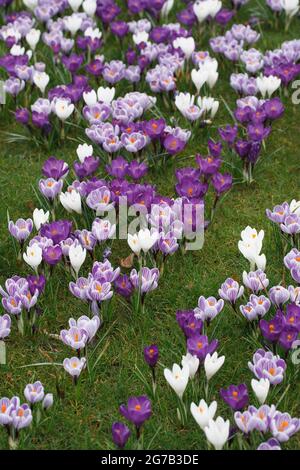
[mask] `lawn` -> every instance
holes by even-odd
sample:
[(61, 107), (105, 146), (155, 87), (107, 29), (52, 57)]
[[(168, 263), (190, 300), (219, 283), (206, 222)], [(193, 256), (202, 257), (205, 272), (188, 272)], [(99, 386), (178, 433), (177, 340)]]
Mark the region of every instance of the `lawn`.
[[(21, 433), (19, 449), (112, 449), (111, 430), (112, 422), (120, 419), (119, 404), (127, 402), (128, 396), (148, 394), (152, 402), (153, 415), (145, 426), (143, 434), (144, 447), (148, 449), (207, 449), (205, 436), (190, 414), (187, 424), (181, 425), (176, 417), (177, 398), (164, 378), (163, 369), (181, 361), (181, 357), (186, 350), (184, 337), (177, 324), (175, 315), (177, 310), (195, 308), (200, 295), (218, 297), (218, 289), (228, 276), (242, 282), (242, 272), (250, 267), (237, 248), (241, 230), (248, 225), (265, 231), (263, 250), (267, 258), (267, 273), (271, 286), (281, 282), (283, 267), (283, 255), (277, 232), (264, 213), (266, 209), (282, 202), (300, 198), (299, 159), (300, 137), (300, 106), (293, 105), (291, 97), (281, 93), (286, 112), (274, 125), (254, 174), (254, 181), (250, 184), (241, 183), (236, 168), (234, 185), (217, 208), (213, 222), (205, 234), (203, 249), (183, 254), (179, 251), (169, 258), (157, 289), (148, 296), (144, 313), (133, 313), (121, 297), (114, 294), (107, 315), (94, 343), (89, 350), (89, 370), (83, 373), (76, 387), (59, 364), (71, 354), (70, 349), (52, 335), (67, 327), (68, 318), (88, 314), (86, 305), (73, 297), (68, 288), (71, 278), (61, 265), (57, 266), (49, 280), (40, 302), (43, 313), (38, 334), (21, 337), (14, 322), (7, 344), (7, 364), (0, 366), (0, 396), (22, 395), (25, 385), (40, 379), (46, 391), (54, 393), (54, 405), (42, 419), (38, 426), (34, 424), (28, 432)], [(1, 193), (0, 218), (0, 284), (13, 275), (28, 276), (31, 268), (16, 259), (15, 246), (7, 230), (7, 212), (12, 220), (31, 217), (34, 208), (39, 207), (38, 186), (43, 162), (51, 155), (61, 158), (71, 166), (76, 158), (76, 148), (79, 143), (88, 140), (84, 133), (84, 122), (80, 121), (77, 129), (67, 128), (65, 141), (37, 145), (29, 139), (12, 138), (12, 133), (25, 135), (22, 127), (16, 124), (13, 116), (14, 104), (10, 99), (1, 111), (0, 183)], [(244, 382), (249, 386), (252, 401), (254, 396), (250, 386), (252, 375), (247, 365), (256, 349), (249, 337), (249, 324), (237, 319), (229, 305), (225, 304), (223, 311), (210, 326), (209, 337), (218, 338), (220, 345), (218, 349), (226, 358), (224, 366), (212, 380), (210, 388), (210, 400), (218, 400), (218, 415), (232, 419), (232, 413), (219, 396), (219, 388)], [(228, 84), (232, 68), (229, 62), (219, 57), (220, 78), (214, 90), (214, 97), (220, 100), (220, 109), (210, 129), (197, 129), (185, 150), (162, 166), (152, 167), (146, 179), (157, 186), (159, 192), (170, 197), (175, 197), (175, 168), (194, 165), (194, 154), (205, 154), (208, 137), (217, 138), (217, 128), (233, 121), (228, 109), (233, 110), (237, 96)], [(293, 416), (300, 416), (299, 389), (299, 375), (293, 365), (289, 364), (289, 379), (277, 387), (274, 400), (281, 411), (287, 411)], [(256, 47), (263, 51), (279, 47), (283, 41), (297, 38), (299, 34), (299, 18), (295, 18), (288, 31), (278, 30), (264, 21), (259, 28), (262, 35)], [(157, 369), (157, 395), (153, 400), (148, 386), (141, 380), (140, 373), (151, 383), (151, 374), (143, 356), (143, 347), (156, 342), (161, 355)], [(113, 241), (111, 261), (116, 268), (131, 252), (126, 241)], [(204, 371), (193, 386), (189, 385), (185, 393), (186, 403), (203, 398)], [(116, 37), (106, 41), (102, 51), (107, 59), (121, 58)], [(256, 4), (256, 0), (251, 0), (237, 15), (235, 22), (245, 22)], [(208, 33), (200, 37), (196, 32), (196, 50), (208, 49)], [(166, 109), (162, 99), (158, 99), (157, 107), (168, 122), (173, 112)], [(37, 57), (51, 66), (51, 61), (42, 45)], [(7, 434), (0, 431), (0, 449), (7, 449)], [(300, 441), (297, 435), (285, 446), (289, 448), (299, 448)], [(192, 84), (183, 81), (178, 85), (181, 91), (193, 91)], [(87, 275), (91, 268), (91, 261), (87, 258), (80, 275)], [(117, 96), (122, 96), (128, 90), (121, 82), (117, 87)], [(61, 205), (56, 218), (67, 218), (67, 214)], [(175, 11), (184, 4), (175, 0), (176, 6), (169, 19), (175, 20)], [(227, 154), (224, 168), (230, 171), (231, 163)], [(127, 448), (135, 448), (135, 440), (131, 436)], [(96, 175), (104, 175), (105, 169), (103, 163)], [(180, 118), (181, 127), (189, 126), (185, 118)], [(79, 226), (83, 228), (81, 217), (74, 216)], [(103, 248), (97, 250), (97, 259), (101, 259)], [(151, 94), (143, 81), (141, 88)], [(257, 436), (256, 446), (264, 439)], [(240, 164), (236, 156), (235, 164), (238, 168)], [(122, 272), (130, 272), (123, 267)]]

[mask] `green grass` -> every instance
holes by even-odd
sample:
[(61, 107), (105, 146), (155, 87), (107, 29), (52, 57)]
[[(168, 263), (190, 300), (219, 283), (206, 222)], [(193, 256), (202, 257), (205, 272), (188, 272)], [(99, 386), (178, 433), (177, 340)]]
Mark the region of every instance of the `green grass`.
[[(184, 339), (176, 323), (175, 314), (177, 309), (195, 308), (199, 295), (216, 295), (220, 284), (229, 276), (241, 281), (241, 273), (249, 267), (238, 251), (237, 246), (241, 231), (247, 224), (266, 231), (263, 249), (267, 257), (267, 272), (271, 285), (280, 283), (282, 274), (282, 256), (272, 227), (265, 216), (265, 209), (283, 201), (300, 197), (299, 185), (300, 107), (292, 104), (290, 97), (284, 97), (286, 111), (283, 118), (274, 125), (273, 131), (266, 144), (266, 149), (255, 171), (255, 182), (249, 186), (236, 184), (217, 210), (214, 222), (206, 234), (203, 249), (183, 256), (178, 252), (170, 259), (157, 289), (147, 298), (145, 314), (133, 315), (120, 299), (114, 296), (109, 315), (98, 335), (96, 343), (89, 350), (91, 371), (82, 374), (76, 391), (60, 366), (29, 366), (36, 363), (61, 363), (65, 357), (71, 357), (72, 351), (47, 333), (58, 334), (67, 324), (69, 317), (77, 318), (86, 313), (86, 306), (72, 296), (68, 289), (69, 276), (59, 266), (47, 285), (41, 304), (44, 310), (39, 335), (22, 337), (18, 334), (15, 321), (7, 344), (8, 364), (0, 368), (0, 396), (22, 395), (25, 384), (40, 379), (47, 391), (55, 393), (57, 382), (65, 397), (59, 399), (55, 394), (55, 404), (39, 425), (21, 434), (20, 449), (112, 449), (110, 430), (112, 422), (121, 418), (117, 408), (131, 395), (148, 393), (148, 389), (138, 376), (137, 367), (147, 377), (149, 385), (151, 377), (143, 358), (143, 347), (154, 342), (159, 345), (160, 357), (157, 397), (152, 401), (153, 415), (144, 430), (144, 447), (155, 449), (206, 449), (205, 437), (190, 415), (187, 426), (181, 428), (176, 417), (177, 398), (163, 378), (163, 366), (171, 367), (174, 362), (180, 363), (185, 350)], [(53, 145), (51, 152), (43, 147), (36, 147), (31, 142), (7, 143), (3, 134), (0, 152), (0, 181), (1, 195), (0, 218), (0, 284), (13, 274), (28, 275), (30, 270), (17, 263), (12, 241), (7, 232), (7, 210), (12, 219), (31, 216), (33, 208), (40, 205), (35, 194), (43, 162), (51, 153), (71, 163), (75, 160), (76, 139), (84, 137), (83, 130), (70, 133), (64, 145)], [(255, 350), (255, 346), (247, 340), (249, 333), (245, 322), (238, 322), (227, 305), (211, 326), (208, 334), (219, 339), (221, 352), (226, 356), (225, 365), (212, 381), (210, 398), (219, 400), (218, 414), (230, 417), (229, 409), (219, 399), (218, 392), (221, 387), (246, 382), (249, 386), (252, 375), (247, 366)], [(174, 196), (174, 168), (192, 164), (194, 153), (205, 152), (207, 136), (199, 130), (184, 152), (164, 169), (152, 170), (149, 178), (163, 195)], [(283, 40), (296, 39), (299, 26), (296, 18), (288, 32), (275, 31), (266, 24), (262, 26), (263, 36), (256, 47), (264, 49), (279, 47)], [(300, 416), (299, 382), (296, 375), (278, 408), (295, 416)], [(217, 97), (222, 96), (232, 109), (236, 98), (228, 84), (230, 67), (220, 59), (221, 77), (213, 93)], [(131, 252), (125, 241), (114, 244), (112, 260), (115, 266)], [(22, 132), (4, 108), (0, 117), (2, 131)], [(203, 371), (197, 391), (193, 396), (192, 386), (188, 387), (185, 397), (188, 403), (203, 398)], [(223, 104), (213, 126), (219, 126), (232, 120)], [(275, 404), (285, 391), (287, 381), (276, 388)], [(6, 432), (0, 430), (0, 448), (7, 448)], [(115, 42), (107, 51), (108, 56), (119, 57)], [(288, 444), (289, 449), (299, 447), (299, 437), (295, 436)], [(249, 15), (251, 1), (249, 7), (241, 11), (241, 20)], [(86, 274), (91, 266), (89, 260), (84, 266), (82, 274)], [(206, 48), (206, 38), (204, 43), (198, 41), (197, 49)], [(127, 447), (133, 448), (136, 442), (131, 438)], [(118, 84), (118, 96), (126, 91)], [(168, 116), (166, 109), (159, 105), (162, 114)], [(216, 136), (216, 129), (212, 128), (209, 135)], [(58, 215), (67, 217), (62, 207)], [(289, 365), (289, 378), (293, 368)], [(257, 444), (264, 439), (258, 437)]]

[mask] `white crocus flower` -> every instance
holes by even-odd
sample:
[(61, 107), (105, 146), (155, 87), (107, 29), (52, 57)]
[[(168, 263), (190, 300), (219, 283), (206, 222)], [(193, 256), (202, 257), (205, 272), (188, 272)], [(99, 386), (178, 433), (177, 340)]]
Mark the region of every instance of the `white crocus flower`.
[(97, 4), (96, 0), (84, 0), (82, 6), (84, 11), (87, 15), (92, 17), (93, 16), (95, 15), (97, 8)]
[(268, 395), (270, 386), (270, 381), (266, 378), (261, 378), (260, 380), (252, 379), (251, 382), (251, 386), (260, 404), (264, 404)]
[(32, 50), (35, 50), (38, 43), (40, 39), (41, 33), (42, 32), (38, 29), (36, 29), (32, 28), (26, 35), (26, 40), (29, 46)]
[(173, 44), (174, 48), (180, 48), (184, 54), (186, 59), (189, 59), (193, 53), (195, 49), (195, 42), (193, 37), (186, 37), (188, 38), (183, 37), (179, 37), (173, 41)]
[(177, 395), (180, 399), (181, 399), (186, 388), (188, 383), (189, 377), (189, 367), (186, 365), (181, 368), (178, 364), (173, 364), (172, 370), (165, 368), (164, 371), (164, 375), (166, 380)]
[(80, 28), (82, 23), (82, 17), (77, 14), (74, 14), (70, 16), (64, 18), (64, 22), (66, 29), (70, 32), (72, 36), (76, 36), (75, 35)]
[(55, 114), (57, 115), (60, 120), (64, 121), (70, 117), (74, 110), (74, 104), (69, 102), (70, 101), (62, 98), (58, 98), (55, 102), (54, 109)]
[(251, 270), (254, 270), (256, 265), (258, 269), (264, 270), (266, 265), (266, 258), (264, 254), (259, 254), (262, 248), (262, 244), (264, 236), (264, 232), (262, 229), (258, 234), (257, 230), (247, 226), (241, 233), (241, 239), (238, 243), (238, 247), (240, 251), (246, 259), (250, 262), (250, 266)]
[(76, 151), (78, 157), (81, 163), (83, 163), (85, 159), (86, 158), (93, 155), (93, 146), (85, 143), (83, 144), (79, 144)]
[(222, 6), (222, 2), (218, 0), (205, 0), (203, 1), (196, 1), (193, 6), (193, 10), (197, 19), (199, 23), (203, 23), (209, 17), (214, 18), (221, 8)]
[(273, 75), (267, 76), (260, 75), (260, 76), (256, 78), (256, 83), (259, 90), (263, 98), (267, 96), (270, 98), (275, 91), (280, 87), (281, 83), (281, 79)]
[(11, 47), (10, 52), (10, 54), (16, 57), (19, 56), (24, 55), (25, 53), (25, 48), (20, 46), (21, 45), (15, 44)]
[(33, 81), (34, 83), (40, 91), (44, 94), (46, 88), (49, 82), (50, 78), (48, 74), (44, 72), (41, 72), (35, 71), (33, 75)]
[(26, 263), (33, 269), (37, 272), (37, 267), (41, 264), (42, 260), (42, 250), (38, 244), (35, 242), (32, 246), (28, 246), (26, 252), (27, 253), (23, 253), (23, 258)]
[(196, 356), (189, 353), (188, 353), (184, 356), (182, 356), (182, 360), (181, 362), (182, 366), (188, 366), (189, 368), (189, 378), (194, 378), (195, 374), (196, 374), (200, 363), (199, 358)]
[(142, 250), (146, 253), (151, 249), (156, 242), (159, 236), (157, 231), (153, 231), (152, 234), (149, 229), (141, 229), (138, 233), (138, 237), (140, 245)]
[(95, 90), (92, 90), (88, 92), (83, 92), (83, 98), (86, 104), (86, 105), (91, 106), (95, 105), (97, 102), (97, 95)]
[(147, 44), (149, 38), (149, 34), (145, 31), (138, 31), (131, 37), (133, 38), (133, 42), (137, 45), (141, 43), (145, 43)]
[(128, 240), (127, 238), (128, 244), (131, 249), (135, 254), (139, 255), (141, 248), (140, 242), (137, 234), (131, 235), (132, 234), (128, 234)]
[(198, 97), (197, 103), (201, 110), (203, 110), (205, 114), (209, 114), (210, 112), (210, 116), (213, 120), (219, 108), (219, 101), (218, 101), (211, 97), (205, 97)]
[(186, 93), (180, 92), (175, 98), (175, 104), (176, 106), (183, 115), (186, 111), (188, 109), (192, 106), (193, 106), (195, 100), (195, 96), (190, 94), (191, 93)]
[(112, 88), (106, 87), (99, 87), (97, 91), (98, 100), (106, 104), (110, 104), (114, 98), (115, 94), (115, 89), (113, 86)]
[(296, 15), (299, 10), (300, 6), (299, 5), (299, 0), (281, 0), (281, 5), (285, 12), (288, 17), (292, 17)]
[(84, 262), (86, 258), (86, 249), (81, 246), (80, 244), (75, 244), (75, 243), (70, 246), (69, 251), (69, 257), (71, 265), (74, 270), (76, 274), (77, 277), (79, 272), (79, 271)]
[(204, 70), (198, 69), (200, 70), (193, 69), (191, 73), (191, 77), (194, 84), (197, 90), (197, 93), (201, 92), (200, 91), (200, 90), (205, 83), (208, 77), (208, 72)]
[(68, 0), (68, 3), (69, 5), (73, 11), (73, 12), (77, 12), (79, 9), (82, 3), (82, 0)]
[(218, 402), (214, 401), (209, 405), (207, 404), (204, 399), (201, 399), (199, 404), (198, 406), (193, 402), (191, 403), (190, 408), (191, 413), (197, 423), (203, 431), (205, 427), (209, 425), (209, 420), (211, 420), (214, 418), (217, 408), (217, 403)]
[(37, 6), (38, 4), (38, 0), (23, 0), (24, 5), (28, 8), (33, 11)]
[(218, 357), (218, 353), (214, 351), (213, 355), (207, 354), (204, 361), (204, 365), (206, 376), (208, 381), (214, 376), (223, 365), (225, 360), (225, 356), (222, 356)]
[(295, 201), (297, 200), (293, 199), (290, 204), (289, 206), (291, 214), (292, 213), (294, 213), (300, 216), (300, 201)]
[(215, 450), (222, 450), (222, 449), (227, 441), (229, 436), (230, 424), (229, 420), (224, 421), (224, 419), (219, 416), (216, 420), (210, 419), (208, 425), (204, 429), (205, 434), (208, 441), (214, 446)]
[(65, 193), (61, 192), (59, 196), (60, 201), (64, 208), (69, 212), (73, 212), (73, 211), (79, 214), (82, 214), (81, 199), (80, 193), (73, 189), (73, 190), (65, 192)]
[(160, 14), (162, 18), (166, 18), (169, 14), (172, 9), (174, 4), (174, 0), (166, 0), (161, 10)]
[(102, 36), (102, 32), (97, 28), (88, 27), (85, 31), (84, 34), (85, 37), (90, 37), (92, 39), (100, 39)]
[(46, 212), (42, 209), (35, 208), (33, 212), (33, 220), (35, 227), (37, 231), (39, 230), (41, 226), (49, 221), (49, 211)]

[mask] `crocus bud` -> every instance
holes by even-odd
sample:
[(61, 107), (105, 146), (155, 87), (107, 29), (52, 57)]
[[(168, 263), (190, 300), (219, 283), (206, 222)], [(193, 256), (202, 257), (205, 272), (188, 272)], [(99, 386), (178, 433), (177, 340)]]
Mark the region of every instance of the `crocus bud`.
[(44, 398), (42, 404), (43, 409), (46, 410), (53, 406), (53, 394), (51, 393), (47, 393)]

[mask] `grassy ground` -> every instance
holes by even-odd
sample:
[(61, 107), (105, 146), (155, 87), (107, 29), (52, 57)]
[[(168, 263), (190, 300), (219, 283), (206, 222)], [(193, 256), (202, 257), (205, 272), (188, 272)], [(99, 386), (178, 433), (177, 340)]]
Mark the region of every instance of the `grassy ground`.
[[(176, 418), (176, 397), (163, 378), (163, 367), (180, 361), (185, 351), (184, 339), (175, 321), (176, 309), (195, 308), (199, 296), (217, 295), (217, 290), (226, 277), (241, 279), (241, 272), (249, 267), (238, 252), (237, 244), (241, 230), (247, 225), (266, 230), (264, 248), (267, 258), (267, 272), (271, 285), (280, 281), (282, 270), (282, 257), (271, 226), (265, 216), (265, 209), (283, 201), (300, 197), (299, 185), (300, 107), (293, 106), (290, 98), (285, 98), (286, 114), (275, 125), (255, 174), (255, 182), (249, 186), (236, 184), (217, 211), (214, 223), (207, 232), (203, 249), (183, 256), (178, 253), (170, 260), (157, 290), (149, 296), (144, 316), (135, 317), (117, 297), (112, 300), (111, 318), (106, 321), (100, 333), (90, 359), (91, 374), (83, 373), (76, 392), (59, 367), (50, 366), (36, 367), (22, 367), (33, 363), (60, 362), (71, 354), (71, 350), (44, 332), (57, 333), (66, 326), (70, 316), (77, 318), (86, 312), (83, 305), (72, 296), (68, 289), (69, 278), (60, 268), (48, 283), (42, 303), (45, 310), (41, 325), (44, 331), (35, 337), (20, 337), (14, 324), (7, 346), (8, 364), (0, 368), (0, 396), (22, 395), (26, 383), (39, 379), (48, 391), (55, 392), (58, 374), (61, 387), (64, 376), (65, 395), (63, 399), (56, 398), (54, 406), (38, 428), (34, 427), (21, 438), (20, 447), (28, 449), (111, 449), (110, 428), (113, 421), (120, 418), (117, 407), (132, 394), (142, 394), (148, 391), (138, 376), (136, 366), (150, 379), (148, 370), (143, 360), (142, 347), (155, 341), (159, 346), (161, 356), (158, 374), (158, 393), (153, 405), (153, 416), (146, 426), (144, 436), (145, 447), (157, 449), (205, 449), (204, 435), (190, 416), (187, 427), (181, 428)], [(12, 241), (7, 232), (6, 211), (14, 221), (19, 217), (30, 217), (38, 202), (33, 189), (37, 187), (43, 161), (50, 155), (46, 149), (34, 147), (30, 142), (8, 144), (3, 139), (0, 151), (0, 181), (1, 195), (0, 218), (0, 282), (15, 274), (26, 275), (29, 270), (16, 263)], [(247, 340), (246, 323), (239, 323), (227, 306), (211, 327), (210, 335), (219, 339), (220, 349), (226, 356), (225, 365), (213, 380), (211, 396), (219, 401), (219, 414), (229, 417), (229, 411), (218, 397), (219, 387), (246, 382), (249, 386), (252, 375), (246, 366), (255, 349)], [(152, 171), (150, 178), (164, 195), (174, 196), (174, 167), (192, 164), (191, 155), (205, 150), (206, 137), (199, 131), (184, 153), (163, 171)], [(296, 19), (294, 25), (287, 33), (273, 31), (266, 24), (262, 40), (257, 45), (263, 49), (279, 47), (283, 40), (296, 38), (300, 27)], [(295, 380), (278, 407), (300, 417), (299, 382)], [(221, 96), (232, 108), (235, 96), (228, 86), (229, 68), (221, 63), (221, 77), (213, 96)], [(63, 146), (59, 146), (51, 153), (71, 163), (75, 157), (76, 143), (68, 138)], [(125, 242), (115, 246), (112, 259), (115, 265), (131, 252)], [(21, 132), (5, 114), (0, 120), (2, 130)], [(230, 116), (223, 105), (215, 123), (216, 127), (230, 121)], [(0, 433), (0, 448), (7, 448), (5, 431)], [(299, 438), (294, 437), (289, 444), (291, 448), (299, 446)], [(275, 403), (285, 390), (285, 384), (281, 384)], [(188, 388), (186, 398), (191, 401), (192, 389)], [(203, 397), (202, 389), (198, 390), (196, 400)], [(198, 41), (197, 48), (204, 48), (203, 44)], [(117, 56), (115, 48), (109, 54)], [(86, 262), (85, 273), (91, 267)], [(135, 444), (131, 439), (129, 448)]]

